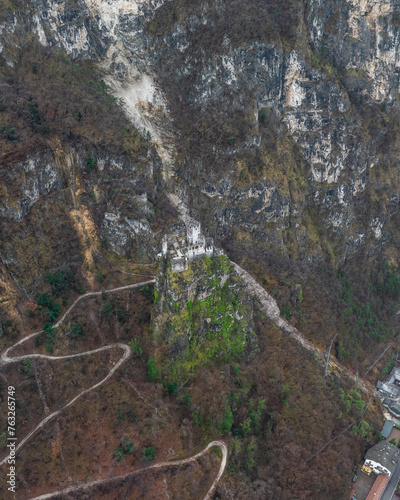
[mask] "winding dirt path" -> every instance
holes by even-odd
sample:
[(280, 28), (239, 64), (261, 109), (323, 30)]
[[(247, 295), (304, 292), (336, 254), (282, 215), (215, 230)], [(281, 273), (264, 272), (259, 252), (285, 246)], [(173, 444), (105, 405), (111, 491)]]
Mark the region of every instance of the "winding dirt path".
[[(25, 337), (4, 351), (0, 356), (0, 367), (30, 358), (39, 358), (51, 360), (56, 359), (69, 359), (77, 357), (91, 355), (102, 351), (114, 349), (122, 349), (123, 355), (102, 380), (90, 387), (82, 391), (60, 409), (48, 415), (30, 432), (22, 439), (16, 447), (16, 452), (38, 431), (42, 428), (51, 420), (77, 401), (81, 397), (102, 385), (110, 379), (115, 372), (132, 354), (132, 348), (128, 345), (117, 343), (92, 350), (64, 356), (52, 356), (40, 354), (34, 354), (11, 357), (9, 355), (13, 349), (30, 339), (40, 334), (44, 330), (40, 330)], [(238, 274), (246, 283), (248, 292), (257, 298), (267, 316), (282, 330), (289, 335), (305, 349), (318, 355), (323, 363), (325, 354), (315, 346), (300, 332), (280, 315), (280, 311), (276, 302), (260, 284), (246, 271), (237, 264), (230, 261)], [(113, 478), (101, 479), (74, 486), (51, 493), (42, 495), (30, 500), (37, 500), (53, 498), (65, 494), (89, 489), (95, 486), (127, 478), (147, 470), (182, 465), (195, 461), (206, 453), (213, 446), (218, 446), (222, 452), (222, 460), (218, 474), (203, 500), (209, 500), (225, 469), (227, 460), (227, 447), (223, 441), (212, 441), (201, 451), (192, 457), (178, 461), (160, 462)], [(105, 293), (112, 293), (143, 286), (155, 283), (155, 278), (147, 281), (98, 292), (89, 292), (78, 297), (54, 326), (55, 328), (59, 327), (74, 308), (78, 302), (88, 297), (99, 296)], [(330, 362), (352, 379), (355, 379), (354, 375), (336, 362)], [(368, 392), (372, 391), (358, 380), (359, 384)], [(7, 462), (8, 455), (0, 462), (0, 466)]]
[[(31, 354), (20, 356), (10, 357), (9, 353), (19, 345), (36, 336), (44, 331), (40, 330), (25, 337), (1, 353), (0, 360), (0, 366), (4, 366), (8, 364), (18, 362), (27, 359), (38, 358), (50, 360), (70, 359), (78, 357), (91, 355), (95, 353), (118, 348), (124, 351), (122, 356), (106, 376), (102, 380), (90, 387), (82, 391), (60, 409), (51, 413), (46, 417), (30, 432), (19, 442), (15, 449), (15, 453), (39, 430), (48, 422), (74, 403), (80, 398), (108, 381), (117, 369), (129, 358), (132, 353), (132, 348), (128, 345), (117, 343), (101, 347), (96, 349), (75, 354), (60, 356), (53, 356), (41, 354)], [(77, 298), (64, 314), (58, 322), (54, 324), (54, 328), (59, 327), (78, 302), (88, 297), (101, 295), (103, 292), (111, 293), (129, 289), (141, 287), (155, 282), (155, 279), (99, 292), (89, 292)], [(0, 466), (7, 462), (8, 456), (0, 461)]]
[[(75, 354), (60, 356), (53, 356), (41, 354), (29, 354), (21, 356), (10, 357), (9, 355), (17, 346), (38, 335), (44, 331), (40, 330), (25, 337), (1, 353), (0, 358), (0, 367), (9, 364), (32, 358), (38, 358), (50, 360), (70, 359), (82, 356), (88, 356), (100, 352), (117, 348), (123, 350), (123, 355), (106, 376), (102, 380), (90, 387), (83, 390), (60, 409), (51, 413), (47, 416), (30, 432), (19, 442), (15, 449), (15, 453), (38, 431), (44, 427), (48, 422), (59, 415), (67, 408), (73, 404), (81, 397), (99, 387), (109, 380), (115, 372), (132, 354), (132, 348), (128, 345), (120, 343), (104, 346), (96, 349)], [(189, 458), (181, 460), (169, 462), (160, 462), (138, 470), (119, 476), (112, 478), (93, 481), (36, 497), (37, 500), (50, 498), (80, 490), (85, 490), (97, 485), (119, 480), (138, 474), (146, 470), (183, 465), (194, 461), (201, 457), (213, 446), (218, 446), (222, 452), (222, 459), (220, 468), (218, 474), (209, 490), (203, 500), (208, 500), (211, 496), (212, 492), (218, 483), (226, 467), (227, 457), (228, 452), (226, 445), (223, 441), (212, 441), (200, 452)], [(60, 326), (79, 301), (89, 297), (102, 295), (104, 293), (112, 293), (143, 286), (154, 283), (155, 279), (134, 284), (97, 292), (89, 292), (78, 297), (54, 326), (56, 328)], [(0, 462), (0, 466), (4, 464), (8, 459), (8, 455)]]
[[(304, 348), (318, 356), (322, 365), (325, 365), (325, 361), (326, 357), (324, 352), (317, 347), (298, 330), (285, 319), (281, 317), (279, 308), (275, 299), (269, 295), (267, 291), (246, 271), (233, 261), (230, 261), (232, 265), (238, 274), (245, 282), (247, 286), (248, 293), (257, 298), (263, 310), (271, 321), (284, 332), (291, 337)], [(330, 365), (350, 379), (360, 387), (365, 392), (376, 397), (376, 392), (375, 387), (365, 381), (359, 379), (348, 369), (342, 365), (337, 360), (333, 360), (331, 355), (329, 362)]]
[[(10, 359), (12, 362), (22, 360), (28, 358), (57, 359), (68, 359), (80, 356), (85, 356), (93, 354), (97, 352), (114, 349), (116, 347), (123, 348), (124, 353), (120, 360), (115, 364), (106, 377), (94, 385), (82, 391), (60, 409), (50, 414), (45, 418), (30, 432), (19, 442), (15, 449), (15, 453), (39, 430), (49, 421), (60, 414), (80, 398), (106, 382), (114, 373), (131, 355), (131, 347), (124, 344), (114, 344), (110, 346), (105, 346), (97, 349), (76, 354), (64, 356), (49, 356), (37, 354), (22, 356)], [(0, 463), (1, 466), (7, 461), (8, 457), (7, 455)]]
[(232, 265), (241, 278), (245, 281), (249, 294), (256, 296), (268, 318), (278, 326), (282, 330), (293, 338), (306, 349), (319, 355), (323, 359), (325, 356), (323, 352), (312, 344), (306, 337), (280, 315), (280, 310), (275, 299), (269, 295), (267, 291), (246, 271), (233, 261), (230, 261)]
[[(129, 347), (122, 344), (114, 344), (109, 346), (105, 346), (101, 348), (72, 355), (60, 356), (54, 356), (39, 354), (32, 354), (13, 357), (11, 358), (7, 355), (18, 346), (43, 332), (45, 330), (40, 330), (25, 337), (8, 348), (0, 354), (0, 367), (2, 366), (29, 358), (56, 359), (65, 359), (90, 354), (102, 350), (108, 350), (116, 346), (115, 345)], [(58, 327), (63, 323), (65, 319), (76, 305), (80, 301), (88, 297), (95, 296), (99, 296), (105, 293), (111, 293), (143, 286), (149, 284), (155, 283), (155, 279), (147, 281), (98, 292), (89, 292), (79, 296), (67, 310), (58, 322), (53, 325), (54, 329)]]
[(195, 461), (207, 453), (211, 447), (216, 446), (220, 448), (222, 452), (222, 460), (218, 474), (203, 500), (209, 500), (214, 489), (217, 485), (226, 467), (228, 452), (226, 444), (222, 441), (212, 441), (201, 451), (189, 458), (175, 461), (161, 462), (136, 470), (130, 472), (123, 475), (105, 479), (101, 479), (89, 482), (82, 485), (74, 486), (64, 489), (29, 499), (32, 500), (36, 500), (55, 499), (57, 496), (89, 489), (96, 486), (123, 480), (127, 478), (152, 469), (157, 469), (165, 467), (170, 467), (184, 465)]

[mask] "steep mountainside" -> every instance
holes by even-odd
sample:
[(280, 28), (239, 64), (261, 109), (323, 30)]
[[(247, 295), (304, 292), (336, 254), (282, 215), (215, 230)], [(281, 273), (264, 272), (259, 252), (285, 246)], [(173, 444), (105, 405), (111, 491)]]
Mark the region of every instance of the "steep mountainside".
[(221, 237), (236, 232), (238, 238), (250, 235), (254, 243), (306, 261), (326, 260), (337, 265), (353, 254), (366, 250), (370, 256), (384, 251), (389, 258), (397, 258), (397, 237), (395, 231), (398, 200), (398, 184), (395, 165), (397, 154), (397, 95), (399, 84), (396, 68), (398, 48), (397, 4), (336, 2), (326, 7), (310, 1), (292, 0), (284, 10), (279, 4), (254, 1), (242, 9), (236, 2), (111, 2), (31, 2), (32, 17), (17, 14), (23, 4), (10, 2), (4, 11), (2, 27), (4, 63), (13, 64), (15, 47), (7, 49), (6, 40), (20, 39), (21, 30), (27, 30), (43, 44), (61, 46), (74, 57), (81, 56), (100, 61), (102, 78), (112, 85), (114, 95), (124, 99), (125, 108), (139, 130), (157, 142), (169, 188), (183, 199), (193, 213), (201, 215), (213, 232)]
[[(374, 399), (363, 421), (362, 413), (376, 380), (393, 365), (399, 345), (400, 147), (400, 0), (286, 0), (114, 0), (0, 0), (0, 348), (5, 348), (44, 326), (44, 331), (22, 351), (67, 355), (121, 342), (129, 347), (135, 363), (119, 367), (112, 387), (117, 396), (115, 405), (107, 403), (110, 392), (101, 393), (97, 406), (87, 400), (83, 409), (96, 424), (80, 460), (66, 412), (22, 451), (21, 499), (55, 490), (62, 470), (61, 486), (88, 479), (90, 472), (102, 479), (122, 474), (150, 458), (121, 444), (134, 437), (145, 450), (159, 443), (158, 456), (167, 459), (192, 455), (205, 443), (225, 436), (231, 458), (214, 498), (345, 499), (353, 469), (369, 443), (376, 441), (382, 415)], [(158, 261), (163, 236), (178, 220), (189, 216), (201, 222), (205, 236), (213, 238), (226, 255), (192, 262), (186, 272), (173, 273), (167, 260)], [(39, 359), (3, 367), (2, 404), (9, 384), (19, 385), (24, 402), (37, 393), (45, 404), (24, 408), (18, 424), (27, 432), (46, 415), (46, 398), (56, 400), (51, 383), (54, 368), (40, 365)], [(305, 351), (279, 330), (230, 263), (230, 259), (246, 269), (277, 302), (282, 315), (323, 352), (337, 332), (331, 355), (342, 368), (323, 380), (321, 356)], [(63, 327), (53, 324), (81, 294), (146, 281), (140, 293), (111, 299), (101, 294), (86, 310), (78, 310)], [(58, 408), (101, 375), (88, 364), (59, 398)], [(198, 488), (192, 476), (188, 495), (202, 495), (212, 482), (206, 465), (217, 462), (215, 453), (204, 459), (207, 474), (197, 462)], [(137, 397), (148, 407), (132, 411), (140, 417), (119, 426), (112, 419), (131, 410), (128, 402)], [(351, 425), (352, 429), (316, 460), (303, 462), (325, 443)], [(391, 348), (359, 386), (344, 370), (362, 375), (390, 342)], [(91, 447), (101, 439), (100, 425), (105, 425), (107, 439), (97, 450), (98, 464), (91, 463)], [(103, 351), (96, 363), (111, 368), (118, 358)], [(174, 473), (157, 476), (157, 491), (174, 479)], [(62, 380), (78, 369), (68, 365), (59, 374)], [(134, 486), (140, 494), (150, 491), (144, 480)], [(185, 468), (172, 489), (190, 474)], [(51, 467), (40, 457), (52, 453)], [(118, 386), (125, 379), (129, 390)], [(0, 428), (0, 445), (6, 450)]]
[[(336, 2), (327, 6), (314, 2), (290, 2), (288, 6), (255, 1), (241, 9), (239, 2), (168, 2), (158, 11), (147, 29), (160, 56), (156, 67), (181, 136), (178, 148), (182, 155), (178, 168), (193, 208), (204, 216), (220, 236), (236, 231), (251, 235), (252, 242), (283, 252), (291, 257), (309, 261), (329, 259), (332, 263), (343, 263), (349, 256), (362, 250), (373, 256), (383, 250), (396, 260), (398, 244), (396, 232), (398, 198), (397, 147), (398, 116), (396, 59), (398, 52), (399, 29), (396, 24), (396, 2), (389, 2), (383, 7), (373, 2), (363, 2), (363, 7), (357, 7), (358, 2)], [(212, 207), (207, 214), (202, 207)]]

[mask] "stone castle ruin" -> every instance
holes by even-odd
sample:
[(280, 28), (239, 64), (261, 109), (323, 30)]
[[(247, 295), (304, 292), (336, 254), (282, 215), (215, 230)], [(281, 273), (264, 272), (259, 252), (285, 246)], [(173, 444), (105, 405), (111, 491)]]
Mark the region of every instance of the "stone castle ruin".
[(205, 237), (201, 232), (201, 223), (192, 219), (187, 218), (184, 222), (183, 226), (175, 230), (172, 234), (164, 236), (162, 240), (162, 257), (170, 259), (172, 272), (181, 272), (188, 269), (188, 262), (205, 256), (212, 257), (215, 255), (220, 255), (222, 252), (214, 247), (213, 238)]

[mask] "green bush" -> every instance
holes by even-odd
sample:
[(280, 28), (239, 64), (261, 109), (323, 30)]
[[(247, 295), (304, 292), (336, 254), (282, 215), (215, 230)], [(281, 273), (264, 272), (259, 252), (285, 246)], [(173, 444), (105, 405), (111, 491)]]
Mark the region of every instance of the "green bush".
[(340, 361), (347, 362), (349, 361), (351, 356), (350, 352), (346, 349), (342, 341), (339, 342), (338, 353), (338, 357)]
[(83, 327), (76, 321), (73, 325), (72, 327), (72, 331), (71, 333), (73, 337), (78, 338), (81, 334), (82, 336), (83, 331)]
[(128, 454), (132, 454), (134, 450), (134, 446), (132, 441), (128, 438), (127, 438), (123, 440), (122, 446), (124, 453)]
[(390, 266), (386, 260), (381, 263), (381, 272), (383, 275), (383, 279), (378, 281), (373, 285), (373, 289), (377, 292), (381, 294), (387, 295), (392, 298), (398, 300), (400, 299), (400, 278), (397, 274), (396, 269), (392, 266)]
[(288, 387), (284, 385), (282, 387), (280, 398), (281, 400), (285, 405), (287, 408), (289, 405), (289, 403), (287, 401), (288, 396), (290, 395), (290, 391)]
[(392, 369), (395, 363), (396, 358), (396, 354), (394, 353), (393, 352), (389, 360), (381, 372), (383, 376), (386, 376)]
[[(367, 442), (369, 442), (369, 438), (367, 438), (368, 435), (371, 436), (371, 433), (373, 429), (371, 425), (370, 425), (364, 420), (362, 420), (360, 427), (358, 430), (358, 433), (361, 437), (366, 438)], [(395, 445), (397, 444), (395, 443), (394, 443)]]
[(100, 284), (104, 282), (105, 278), (105, 277), (102, 271), (100, 269), (97, 273), (96, 280)]
[(38, 308), (36, 309), (40, 310), (45, 310), (47, 314), (49, 322), (54, 322), (57, 318), (61, 312), (61, 308), (59, 304), (55, 302), (53, 302), (51, 294), (47, 293), (42, 293), (37, 300)]
[(15, 133), (15, 129), (9, 128), (7, 124), (3, 125), (2, 130), (1, 130), (4, 136), (5, 137), (9, 140), (11, 141), (15, 141), (16, 139)]
[(220, 426), (222, 434), (227, 434), (231, 430), (233, 423), (233, 416), (231, 408), (227, 406), (221, 422), (221, 426)]
[(244, 437), (250, 433), (251, 431), (252, 426), (252, 422), (250, 418), (246, 418), (240, 425), (241, 430), (240, 432), (243, 437)]
[(52, 304), (52, 297), (50, 293), (43, 293), (38, 297), (37, 302), (38, 306), (42, 306), (46, 307)]
[(194, 412), (192, 416), (192, 420), (194, 425), (198, 425), (199, 426), (201, 424), (202, 420), (201, 416), (196, 412)]
[(92, 156), (89, 156), (86, 161), (87, 165), (90, 169), (94, 167), (94, 160)]
[(164, 382), (163, 387), (171, 394), (175, 394), (177, 392), (178, 388), (178, 386), (176, 384), (172, 383)]
[(144, 449), (143, 453), (143, 457), (148, 460), (153, 460), (155, 457), (155, 448), (153, 447), (148, 447)]
[(55, 274), (47, 273), (45, 277), (46, 281), (51, 285), (54, 296), (57, 297), (64, 291), (70, 289), (74, 289), (76, 285), (76, 279), (74, 274), (70, 271), (66, 271), (58, 270)]
[(143, 351), (141, 347), (139, 346), (136, 338), (134, 339), (130, 339), (132, 340), (127, 343), (132, 347), (133, 351), (133, 355), (136, 357), (140, 357), (141, 356)]
[(338, 392), (340, 398), (345, 404), (346, 409), (348, 412), (353, 409), (357, 410), (361, 414), (365, 407), (365, 403), (362, 399), (361, 395), (356, 389), (351, 389), (347, 395), (341, 387)]
[(56, 337), (56, 333), (51, 324), (50, 323), (46, 323), (43, 328), (46, 333), (46, 337), (49, 339), (53, 339)]
[(285, 305), (282, 309), (282, 316), (288, 319), (290, 318), (291, 314), (291, 308), (287, 305)]
[(102, 309), (102, 311), (105, 315), (109, 316), (114, 314), (115, 310), (115, 307), (114, 300), (111, 300), (105, 304)]
[(150, 297), (152, 294), (152, 290), (150, 286), (149, 285), (145, 285), (145, 286), (140, 288), (140, 292), (146, 297)]
[(129, 319), (127, 310), (123, 307), (122, 306), (118, 308), (117, 313), (117, 318), (120, 324), (122, 325), (126, 322), (129, 320), (127, 319)]
[(44, 335), (42, 334), (36, 335), (34, 343), (36, 347), (38, 347), (42, 345), (44, 341)]
[(182, 399), (182, 401), (184, 405), (189, 406), (191, 403), (191, 395), (189, 394), (185, 394)]
[(255, 454), (254, 449), (255, 445), (255, 441), (252, 439), (249, 443), (246, 449), (246, 455), (247, 457), (245, 467), (247, 469), (249, 469), (255, 466)]
[(53, 344), (53, 342), (49, 340), (46, 340), (45, 343), (45, 347), (48, 352), (52, 352), (54, 347)]
[(114, 449), (114, 456), (119, 462), (123, 461), (125, 456), (124, 451), (121, 447), (119, 447)]
[(23, 371), (26, 375), (30, 376), (32, 375), (32, 371), (31, 360), (29, 359), (24, 359), (22, 363), (22, 367)]
[(147, 372), (150, 380), (153, 381), (157, 378), (159, 374), (159, 370), (156, 367), (156, 361), (153, 357), (149, 358), (147, 365)]
[(40, 124), (41, 122), (41, 117), (39, 111), (38, 104), (33, 102), (33, 97), (30, 97), (29, 100), (31, 104), (30, 106), (31, 122), (32, 126), (35, 127), (35, 126)]
[(128, 415), (129, 416), (129, 420), (132, 422), (137, 422), (138, 418), (137, 414), (132, 410), (131, 410)]

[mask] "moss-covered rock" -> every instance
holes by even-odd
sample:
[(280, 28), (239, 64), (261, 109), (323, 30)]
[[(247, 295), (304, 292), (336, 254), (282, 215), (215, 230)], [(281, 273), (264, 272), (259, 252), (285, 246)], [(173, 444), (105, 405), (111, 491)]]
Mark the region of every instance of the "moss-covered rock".
[(196, 261), (191, 261), (187, 270), (180, 273), (173, 273), (168, 262), (161, 262), (157, 284), (157, 302), (153, 317), (154, 328), (158, 344), (157, 359), (162, 365), (163, 376), (176, 382), (183, 383), (196, 374), (199, 368), (209, 363), (229, 362), (244, 356), (250, 359), (257, 351), (257, 339), (254, 333), (253, 312), (253, 299), (245, 292), (244, 283), (236, 274), (227, 258), (222, 255), (211, 259), (207, 257)]

